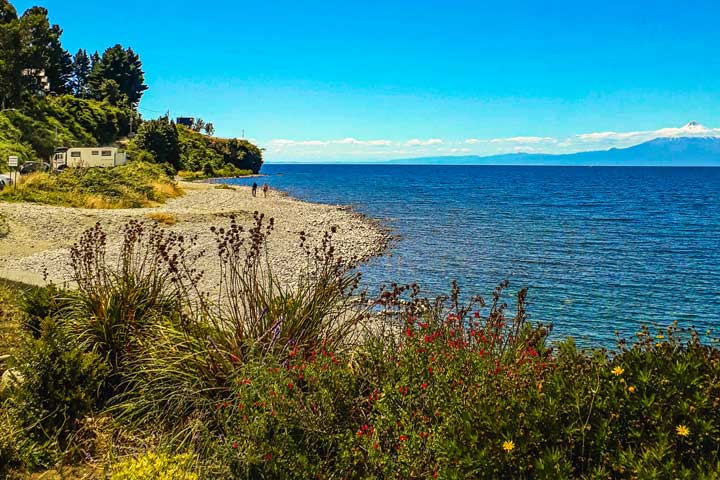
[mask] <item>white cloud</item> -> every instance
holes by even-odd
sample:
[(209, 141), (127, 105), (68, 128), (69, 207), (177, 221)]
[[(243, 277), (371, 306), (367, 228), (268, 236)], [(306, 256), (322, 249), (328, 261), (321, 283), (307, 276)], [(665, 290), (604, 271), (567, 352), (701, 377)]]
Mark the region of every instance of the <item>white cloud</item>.
[(439, 145), (444, 143), (442, 139), (436, 138), (432, 138), (425, 140), (417, 139), (413, 139), (409, 140), (404, 143), (405, 146), (422, 146)]
[(523, 144), (556, 143), (556, 139), (549, 137), (525, 136), (518, 136), (516, 137), (497, 138), (490, 140), (490, 143), (500, 143)]
[(619, 132), (615, 131), (604, 131), (580, 133), (560, 138), (545, 136), (525, 136), (505, 137), (489, 139), (469, 138), (454, 140), (446, 140), (439, 138), (413, 138), (406, 140), (370, 139), (361, 139), (350, 136), (336, 139), (314, 140), (273, 139), (266, 142), (268, 157), (278, 160), (339, 160), (346, 158), (365, 160), (458, 154), (488, 155), (521, 152), (544, 153), (566, 153), (613, 148), (624, 148), (659, 137), (708, 136), (720, 137), (720, 128), (708, 128), (694, 122), (681, 127), (662, 128), (655, 130)]

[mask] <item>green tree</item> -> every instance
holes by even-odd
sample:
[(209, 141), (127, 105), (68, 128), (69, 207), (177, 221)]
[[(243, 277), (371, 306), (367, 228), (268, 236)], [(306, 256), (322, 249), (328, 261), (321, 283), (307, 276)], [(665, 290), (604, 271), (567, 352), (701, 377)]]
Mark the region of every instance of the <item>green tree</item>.
[(92, 65), (90, 57), (85, 49), (80, 49), (75, 55), (73, 59), (72, 70), (72, 78), (71, 83), (73, 94), (78, 97), (82, 98), (86, 98), (89, 92), (88, 83), (88, 78), (92, 69)]
[(25, 12), (19, 20), (22, 45), (22, 49), (20, 53), (23, 69), (36, 72), (25, 76), (30, 90), (38, 90), (42, 89), (39, 72), (43, 70), (49, 84), (50, 92), (58, 94), (70, 92), (70, 81), (72, 74), (72, 56), (61, 46), (62, 29), (57, 25), (51, 25), (48, 18), (48, 11), (41, 7), (32, 7)]
[(21, 47), (22, 43), (19, 23), (13, 7), (4, 0), (0, 0), (0, 106), (4, 109), (18, 106), (21, 100), (23, 89)]
[(213, 123), (208, 122), (205, 126), (204, 129), (207, 134), (207, 135), (211, 136), (213, 135), (215, 131)]
[(198, 119), (194, 121), (192, 128), (193, 131), (197, 132), (201, 132), (205, 127), (205, 122), (202, 118), (198, 118)]
[(101, 58), (93, 62), (92, 70), (88, 78), (90, 93), (95, 99), (108, 99), (104, 96), (108, 90), (106, 80), (114, 81), (118, 86), (120, 92), (125, 95), (133, 108), (137, 107), (144, 92), (148, 88), (144, 81), (144, 74), (139, 56), (130, 48), (125, 49), (120, 45), (115, 45), (104, 52)]
[(240, 169), (251, 169), (254, 173), (258, 173), (263, 163), (262, 150), (255, 145), (243, 139), (230, 139), (228, 142), (229, 154), (225, 155), (225, 160)]
[(6, 24), (12, 21), (17, 20), (17, 13), (15, 8), (10, 4), (8, 0), (0, 0), (0, 24)]
[(166, 117), (162, 117), (158, 119), (145, 122), (139, 128), (137, 134), (133, 140), (138, 149), (147, 151), (151, 153), (157, 163), (166, 163), (170, 165), (175, 169), (179, 169), (180, 157), (180, 148), (177, 127)]

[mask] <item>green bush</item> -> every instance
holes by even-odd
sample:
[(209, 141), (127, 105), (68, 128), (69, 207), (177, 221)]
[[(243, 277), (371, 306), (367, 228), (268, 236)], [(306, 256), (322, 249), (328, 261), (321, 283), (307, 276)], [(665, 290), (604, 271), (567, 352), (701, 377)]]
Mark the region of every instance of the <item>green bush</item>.
[(48, 318), (42, 322), (40, 338), (36, 339), (26, 339), (19, 348), (16, 362), (21, 381), (11, 388), (9, 407), (13, 419), (23, 430), (25, 436), (31, 441), (24, 445), (24, 451), (42, 445), (41, 454), (33, 454), (30, 461), (28, 451), (19, 452), (31, 468), (41, 465), (52, 465), (61, 453), (72, 447), (69, 441), (80, 425), (80, 421), (96, 407), (100, 390), (107, 372), (107, 367), (98, 355), (80, 350), (72, 337), (62, 324)]
[(65, 300), (63, 292), (53, 285), (43, 287), (35, 287), (29, 288), (22, 293), (20, 303), (20, 309), (23, 313), (21, 324), (22, 328), (36, 338), (40, 337), (42, 321), (48, 318), (54, 318), (63, 308), (65, 304)]

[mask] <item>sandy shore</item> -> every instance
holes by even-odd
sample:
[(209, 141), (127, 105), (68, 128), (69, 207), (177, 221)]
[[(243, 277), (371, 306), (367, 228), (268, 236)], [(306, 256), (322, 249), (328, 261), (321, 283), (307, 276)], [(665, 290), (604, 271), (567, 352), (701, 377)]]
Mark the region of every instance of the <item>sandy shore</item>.
[(249, 187), (234, 187), (230, 189), (218, 189), (214, 184), (182, 182), (185, 196), (169, 201), (161, 207), (136, 209), (98, 210), (57, 207), (24, 203), (0, 203), (0, 211), (8, 220), (9, 234), (0, 240), (0, 277), (28, 283), (41, 283), (44, 270), (52, 282), (61, 283), (69, 278), (69, 248), (84, 230), (99, 222), (107, 232), (109, 246), (119, 246), (123, 226), (130, 220), (152, 221), (148, 215), (160, 213), (171, 215), (178, 223), (165, 227), (188, 236), (198, 235), (198, 249), (203, 249), (208, 253), (200, 261), (198, 267), (206, 272), (205, 281), (210, 289), (217, 283), (218, 265), (215, 240), (210, 227), (228, 225), (230, 215), (235, 215), (243, 225), (252, 225), (252, 212), (257, 211), (275, 219), (275, 230), (269, 240), (269, 257), (274, 270), (284, 279), (291, 280), (304, 264), (299, 245), (299, 232), (306, 232), (309, 243), (319, 242), (323, 233), (333, 226), (337, 227), (334, 244), (341, 256), (369, 257), (381, 254), (387, 244), (388, 234), (374, 221), (342, 207), (302, 202), (275, 191), (270, 191), (267, 198), (251, 196)]

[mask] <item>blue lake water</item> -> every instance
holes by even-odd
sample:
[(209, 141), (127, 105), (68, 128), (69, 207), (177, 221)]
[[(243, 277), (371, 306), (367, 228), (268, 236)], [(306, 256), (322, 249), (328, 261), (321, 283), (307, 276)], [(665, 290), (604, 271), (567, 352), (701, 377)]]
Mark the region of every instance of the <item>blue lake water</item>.
[[(448, 293), (451, 279), (457, 279), (464, 292), (489, 297), (499, 281), (509, 279), (511, 292), (528, 285), (532, 320), (555, 323), (555, 338), (572, 335), (583, 343), (613, 345), (616, 331), (629, 338), (644, 323), (693, 325), (702, 330), (720, 325), (720, 168), (431, 166), (351, 165), (267, 165), (262, 167), (270, 186), (307, 201), (346, 205), (385, 222), (400, 238), (388, 255), (373, 261), (362, 269), (369, 286), (394, 281), (402, 283), (417, 281), (429, 295)], [(229, 182), (247, 184), (253, 180), (237, 179)]]

